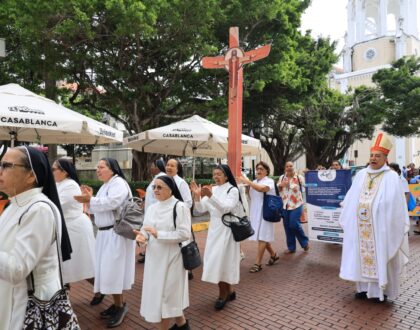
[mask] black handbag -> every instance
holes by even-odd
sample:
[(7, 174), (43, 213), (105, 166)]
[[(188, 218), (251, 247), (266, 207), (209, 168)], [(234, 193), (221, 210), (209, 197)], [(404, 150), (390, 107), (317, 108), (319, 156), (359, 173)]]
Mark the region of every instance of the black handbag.
[[(193, 237), (193, 241), (184, 246), (180, 243), (179, 244), (181, 251), (183, 262), (184, 268), (187, 270), (192, 270), (200, 266), (202, 262), (198, 246), (195, 240), (195, 236), (192, 227), (191, 228), (191, 232)], [(176, 218), (177, 214), (176, 209), (178, 202), (176, 202), (173, 209), (173, 219), (175, 230), (176, 228)]]
[[(230, 227), (233, 236), (235, 241), (238, 242), (242, 241), (252, 236), (255, 232), (251, 225), (251, 224), (247, 216), (245, 215), (241, 217), (240, 217), (230, 212), (222, 216), (222, 221), (225, 226)], [(246, 212), (242, 202), (241, 196), (239, 194), (239, 200), (241, 204), (245, 214)], [(225, 220), (225, 216), (226, 217), (234, 218), (234, 221)], [(234, 187), (232, 187), (226, 192), (228, 193)]]
[(264, 192), (263, 207), (263, 218), (265, 221), (272, 222), (280, 222), (283, 215), (283, 201), (279, 194), (278, 188), (276, 184), (275, 183), (275, 187), (276, 195), (269, 195)]
[[(63, 287), (63, 283), (61, 267), (61, 253), (57, 239), (59, 236), (56, 230), (56, 244), (57, 248), (58, 264), (60, 276), (61, 289), (57, 291), (51, 299), (47, 301), (41, 300), (34, 296), (35, 290), (34, 279), (32, 271), (27, 277), (28, 291), (28, 299), (23, 327), (24, 330), (53, 330), (57, 329), (74, 330), (81, 330), (76, 316), (72, 308), (67, 292)], [(58, 218), (53, 207), (51, 207), (57, 221)], [(21, 218), (19, 222), (20, 225)]]

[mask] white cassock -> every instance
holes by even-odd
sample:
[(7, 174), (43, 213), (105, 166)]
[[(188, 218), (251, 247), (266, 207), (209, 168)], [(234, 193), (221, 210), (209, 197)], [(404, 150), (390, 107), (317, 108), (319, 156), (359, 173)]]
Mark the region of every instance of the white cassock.
[(71, 259), (63, 263), (62, 268), (63, 279), (64, 283), (71, 283), (94, 277), (95, 253), (95, 241), (92, 223), (88, 216), (83, 213), (83, 205), (75, 200), (73, 196), (77, 195), (81, 195), (81, 190), (78, 184), (73, 179), (65, 179), (57, 184), (57, 189), (62, 209), (73, 251), (71, 255)]
[[(149, 322), (156, 323), (160, 322), (164, 318), (169, 318), (181, 316), (183, 314), (183, 310), (189, 306), (188, 285), (188, 281), (187, 272), (184, 267), (179, 243), (189, 240), (191, 236), (191, 220), (189, 208), (182, 202), (178, 202), (176, 209), (176, 228), (175, 230), (173, 219), (173, 211), (175, 204), (178, 200), (172, 196), (163, 202), (158, 202), (150, 206), (146, 214), (143, 226), (153, 226), (157, 231), (157, 239), (150, 235), (147, 245), (142, 291), (140, 314)], [(147, 236), (143, 230), (141, 231)]]
[(209, 211), (210, 215), (210, 220), (203, 262), (204, 260), (202, 279), (204, 281), (216, 284), (220, 282), (225, 282), (231, 284), (238, 284), (240, 279), (240, 244), (234, 240), (231, 229), (223, 224), (222, 219), (223, 215), (230, 212), (238, 215), (238, 207), (243, 208), (239, 202), (239, 194), (238, 189), (234, 187), (228, 182), (220, 186), (216, 186), (212, 188), (212, 194), (211, 198), (205, 197), (195, 204), (199, 212)]
[[(135, 240), (131, 240), (116, 234), (112, 228), (107, 230), (98, 230), (96, 238), (95, 255), (96, 253), (94, 292), (100, 292), (103, 294), (121, 294), (123, 290), (129, 290), (134, 283), (135, 271)], [(123, 204), (131, 194), (127, 182), (119, 176), (116, 175), (101, 186), (96, 196), (91, 198), (90, 203), (90, 212), (95, 215), (95, 223), (98, 228), (111, 226), (115, 224), (115, 217), (113, 211), (120, 212)]]
[[(401, 187), (400, 180), (396, 172), (391, 170), (385, 165), (380, 170), (373, 170), (369, 168), (361, 170), (356, 176), (343, 202), (343, 208), (340, 218), (340, 224), (344, 231), (344, 235), (340, 275), (342, 279), (356, 282), (358, 292), (367, 292), (368, 298), (378, 298), (383, 301), (386, 294), (390, 299), (394, 299), (398, 296), (399, 280), (401, 275), (404, 271), (408, 258), (408, 241), (409, 219), (405, 197)], [(360, 229), (362, 225), (358, 218), (360, 212), (359, 201), (361, 193), (366, 194), (365, 180), (374, 177), (382, 171), (385, 171), (379, 185), (371, 206), (372, 238), (369, 243), (375, 256), (375, 277), (365, 276), (366, 263), (362, 262), (361, 256), (366, 254), (367, 249), (359, 248), (359, 242), (364, 242), (365, 238), (359, 236), (366, 237)]]
[(191, 208), (193, 203), (190, 189), (186, 181), (177, 175), (176, 174), (173, 178), (175, 182), (176, 183), (184, 202), (187, 206), (190, 210)]
[[(35, 296), (43, 300), (49, 300), (61, 287), (58, 269), (58, 262), (57, 247), (54, 243), (56, 235), (56, 226), (61, 237), (61, 221), (56, 221), (51, 205), (58, 216), (58, 210), (55, 206), (42, 192), (42, 188), (34, 188), (17, 195), (10, 200), (10, 205), (5, 209), (0, 218), (0, 295), (1, 299), (0, 308), (0, 330), (22, 329), (28, 297), (26, 277), (33, 271), (35, 286)], [(30, 208), (30, 206), (37, 201), (47, 201), (49, 205), (43, 202), (38, 203)], [(62, 241), (60, 236), (57, 241)]]
[[(263, 218), (263, 209), (264, 193), (257, 191), (251, 187), (250, 190), (250, 219), (252, 227), (255, 232), (249, 239), (249, 240), (270, 242), (274, 241), (274, 222), (265, 221)], [(260, 180), (254, 180), (253, 182), (257, 184), (268, 186), (270, 189), (266, 194), (272, 195), (276, 195), (275, 190), (275, 186), (274, 180), (266, 176)]]

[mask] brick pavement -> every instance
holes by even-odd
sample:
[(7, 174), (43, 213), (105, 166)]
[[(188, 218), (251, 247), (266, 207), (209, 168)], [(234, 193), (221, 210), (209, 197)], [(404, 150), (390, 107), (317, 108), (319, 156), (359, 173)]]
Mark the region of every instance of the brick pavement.
[[(396, 301), (379, 304), (369, 301), (354, 300), (354, 284), (338, 279), (341, 246), (312, 242), (309, 254), (299, 250), (293, 255), (282, 255), (279, 261), (273, 266), (265, 266), (261, 272), (254, 274), (247, 272), (254, 262), (255, 254), (255, 243), (246, 241), (242, 245), (247, 257), (241, 264), (241, 283), (236, 286), (237, 300), (228, 304), (223, 311), (215, 311), (213, 305), (218, 293), (217, 286), (200, 281), (201, 269), (194, 271), (195, 278), (190, 283), (190, 307), (185, 311), (192, 329), (329, 329), (420, 329), (420, 299), (416, 296), (420, 289), (420, 236), (409, 236), (411, 258), (407, 270), (407, 276), (401, 289), (401, 293)], [(93, 307), (89, 305), (92, 294), (91, 286), (86, 282), (81, 282), (72, 286), (71, 301), (80, 321), (82, 329), (105, 329), (104, 321), (99, 318), (99, 312), (111, 304), (111, 297), (106, 297), (102, 304)], [(124, 322), (118, 329), (153, 329), (152, 325), (145, 322), (139, 315), (139, 309), (143, 269), (143, 265), (136, 263), (136, 281), (133, 289), (125, 294), (129, 308), (129, 312)], [(276, 224), (276, 234), (279, 238), (274, 244), (275, 249), (281, 251), (285, 249), (283, 230), (280, 224)], [(195, 235), (203, 252), (207, 231)]]

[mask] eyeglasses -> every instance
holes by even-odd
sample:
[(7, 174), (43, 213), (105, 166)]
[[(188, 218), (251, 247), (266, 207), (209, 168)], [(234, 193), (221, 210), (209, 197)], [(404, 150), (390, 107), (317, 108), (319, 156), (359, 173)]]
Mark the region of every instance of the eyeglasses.
[(152, 185), (152, 189), (155, 190), (159, 190), (159, 191), (165, 188), (164, 186), (156, 185)]
[(16, 166), (21, 167), (27, 168), (27, 166), (23, 164), (17, 164), (9, 162), (4, 161), (0, 161), (0, 170), (4, 170), (9, 169), (16, 167)]
[(256, 170), (261, 170), (262, 171), (266, 169), (262, 167), (261, 167), (257, 167)]

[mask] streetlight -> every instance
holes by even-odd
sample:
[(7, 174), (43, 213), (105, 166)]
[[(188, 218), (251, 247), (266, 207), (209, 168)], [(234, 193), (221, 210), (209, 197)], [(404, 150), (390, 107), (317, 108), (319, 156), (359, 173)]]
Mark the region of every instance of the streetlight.
[(0, 57), (5, 57), (6, 55), (6, 45), (5, 40), (4, 38), (0, 38)]

